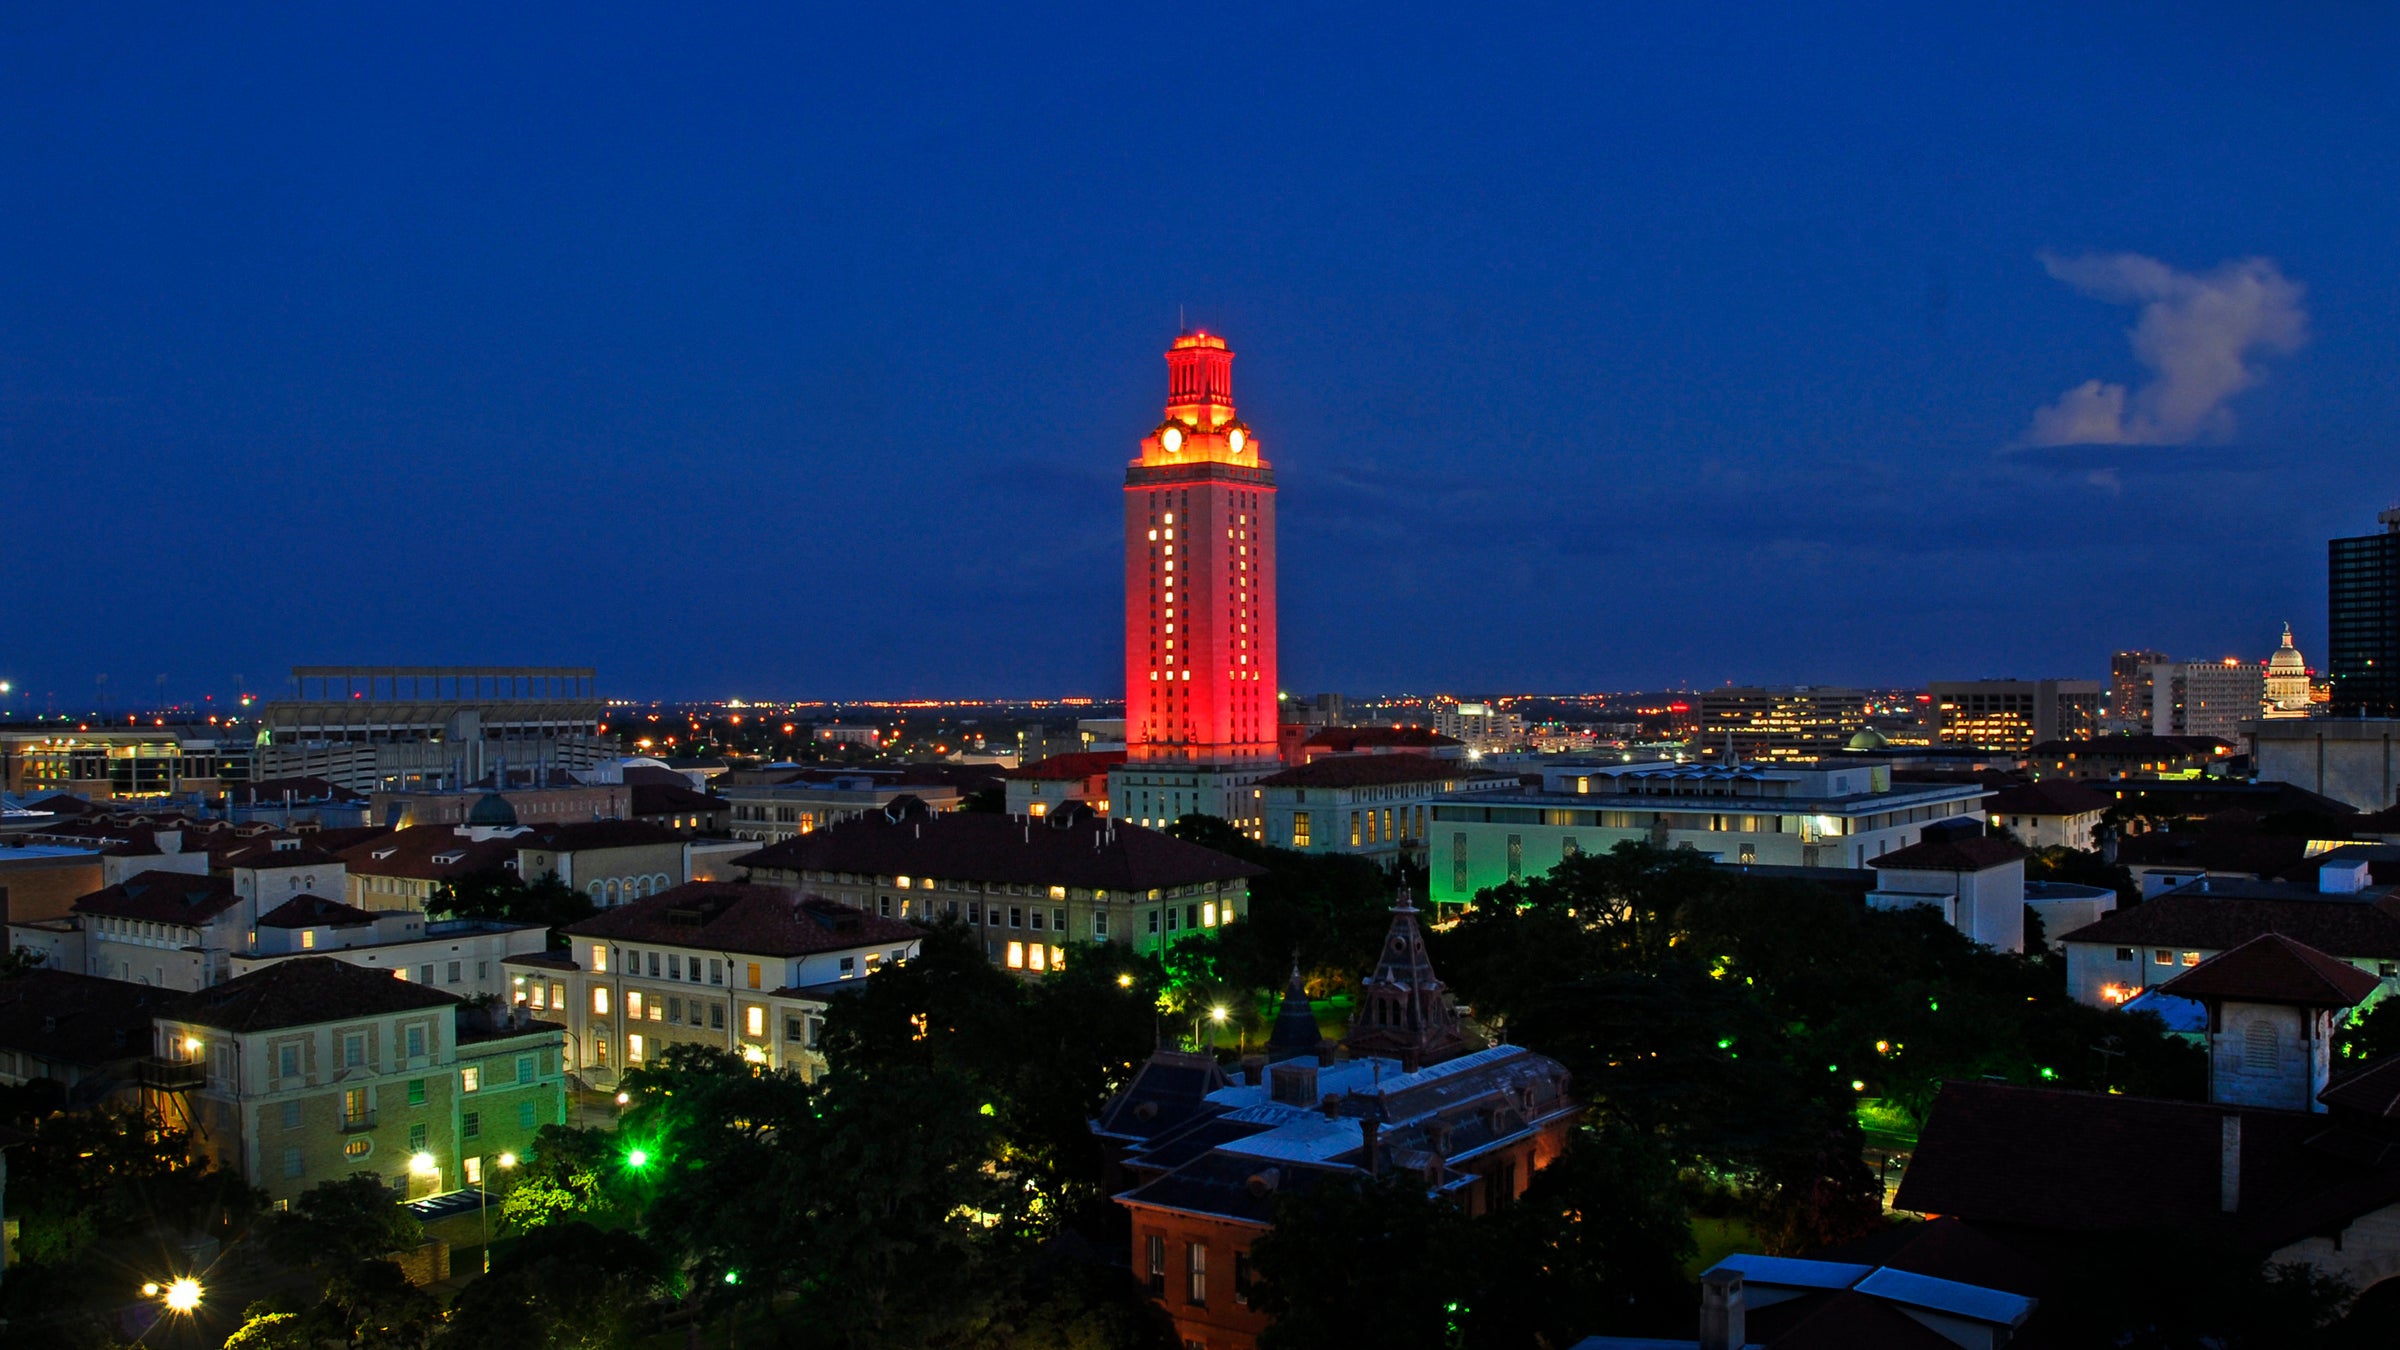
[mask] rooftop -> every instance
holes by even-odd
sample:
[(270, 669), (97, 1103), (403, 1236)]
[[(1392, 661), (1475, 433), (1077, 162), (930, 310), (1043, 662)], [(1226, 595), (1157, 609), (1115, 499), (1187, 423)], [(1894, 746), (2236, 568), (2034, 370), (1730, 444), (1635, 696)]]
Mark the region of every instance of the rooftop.
[(193, 926), (203, 925), (234, 906), (238, 901), (231, 878), (221, 875), (198, 875), (154, 870), (141, 872), (120, 883), (75, 900), (73, 910), (77, 913), (148, 922)]
[(2281, 934), (2268, 933), (2236, 946), (2159, 985), (2162, 994), (2202, 1001), (2214, 999), (2332, 1008), (2355, 1007), (2380, 985), (2378, 977)]
[(148, 1055), (151, 1051), (151, 1020), (155, 1008), (182, 996), (176, 991), (58, 970), (38, 968), (0, 981), (0, 1046), (40, 1059), (86, 1067)]
[(376, 922), (376, 915), (338, 901), (312, 895), (299, 895), (258, 917), (256, 926), (266, 928), (295, 929), (326, 926), (347, 927), (370, 925)]
[(872, 812), (771, 845), (733, 860), (736, 865), (756, 870), (926, 877), (990, 883), (1058, 885), (1123, 893), (1260, 876), (1263, 868), (1159, 831), (1076, 812), (1036, 819), (989, 813)]
[(1126, 751), (1106, 751), (1078, 752), (1050, 756), (1034, 763), (1006, 771), (1002, 777), (1020, 781), (1080, 781), (1102, 774), (1126, 762)]
[(455, 997), (396, 977), (388, 972), (370, 970), (328, 957), (301, 957), (268, 966), (213, 987), (185, 995), (159, 1009), (162, 1018), (237, 1032), (250, 1032), (311, 1025), (427, 1009), (459, 1006)]
[(2141, 947), (2150, 946), (2227, 951), (2270, 932), (2284, 934), (2320, 951), (2351, 959), (2400, 959), (2400, 898), (2324, 895), (2308, 892), (2272, 898), (2250, 898), (2204, 893), (2193, 887), (2182, 888), (2134, 906), (2120, 908), (2083, 927), (2062, 935), (2061, 941)]
[(1977, 872), (2021, 861), (2030, 855), (2027, 849), (2013, 840), (1987, 835), (1972, 835), (1943, 839), (1928, 839), (1868, 860), (1868, 865), (1874, 869), (1958, 872)]
[(914, 942), (922, 933), (915, 925), (874, 915), (830, 900), (803, 896), (785, 887), (728, 882), (691, 882), (608, 910), (566, 928), (573, 937), (666, 945), (701, 945), (739, 954), (783, 957)]
[(1460, 781), (1516, 780), (1514, 775), (1467, 770), (1460, 761), (1412, 753), (1396, 753), (1384, 755), (1338, 755), (1319, 758), (1301, 766), (1284, 769), (1259, 781), (1261, 787), (1313, 787), (1336, 788), (1421, 783), (1438, 784), (1445, 790), (1454, 790)]

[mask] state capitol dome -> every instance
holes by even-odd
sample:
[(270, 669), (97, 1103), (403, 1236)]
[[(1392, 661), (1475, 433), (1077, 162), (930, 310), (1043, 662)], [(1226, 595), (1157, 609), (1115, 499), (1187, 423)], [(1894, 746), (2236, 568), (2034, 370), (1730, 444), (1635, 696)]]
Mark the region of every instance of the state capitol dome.
[(2288, 622), (2284, 627), (2281, 644), (2278, 650), (2269, 657), (2267, 668), (2271, 674), (2306, 675), (2307, 669), (2303, 656), (2295, 648)]

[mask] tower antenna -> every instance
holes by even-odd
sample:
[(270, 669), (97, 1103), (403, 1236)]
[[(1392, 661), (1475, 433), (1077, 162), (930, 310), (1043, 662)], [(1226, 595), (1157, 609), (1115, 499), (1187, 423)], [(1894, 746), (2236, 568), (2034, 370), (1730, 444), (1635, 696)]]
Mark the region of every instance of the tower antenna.
[(1179, 303), (1178, 312), (1178, 334), (1189, 332), (1185, 311), (1185, 306)]

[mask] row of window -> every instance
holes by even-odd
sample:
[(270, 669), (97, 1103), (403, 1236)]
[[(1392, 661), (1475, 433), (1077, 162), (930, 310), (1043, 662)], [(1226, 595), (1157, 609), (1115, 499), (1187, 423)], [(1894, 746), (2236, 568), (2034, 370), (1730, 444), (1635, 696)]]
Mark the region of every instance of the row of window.
[[(327, 1175), (347, 1174), (375, 1152), (373, 1136), (361, 1134), (344, 1139), (338, 1171)], [(309, 1175), (308, 1155), (302, 1147), (295, 1145), (282, 1149), (281, 1169), (284, 1179), (303, 1179)], [(543, 1124), (540, 1101), (530, 1098), (516, 1104), (515, 1119), (518, 1130), (531, 1131)], [(425, 1152), (430, 1142), (429, 1126), (423, 1122), (408, 1126), (405, 1157)], [(460, 1119), (461, 1140), (480, 1140), (484, 1121), (480, 1111), (466, 1111)], [(481, 1157), (467, 1158), (467, 1183), (481, 1184)], [(286, 1103), (284, 1111), (285, 1128), (298, 1128), (293, 1109), (298, 1103)], [(357, 1124), (371, 1124), (371, 1115), (362, 1115)]]
[[(1198, 1241), (1186, 1241), (1184, 1247), (1184, 1301), (1188, 1306), (1207, 1307), (1210, 1295), (1209, 1244)], [(1149, 1290), (1154, 1296), (1165, 1298), (1168, 1284), (1168, 1241), (1165, 1235), (1153, 1233), (1146, 1236), (1146, 1274)], [(1250, 1301), (1252, 1279), (1247, 1252), (1237, 1251), (1234, 1256), (1231, 1296), (1234, 1304), (1246, 1306)]]

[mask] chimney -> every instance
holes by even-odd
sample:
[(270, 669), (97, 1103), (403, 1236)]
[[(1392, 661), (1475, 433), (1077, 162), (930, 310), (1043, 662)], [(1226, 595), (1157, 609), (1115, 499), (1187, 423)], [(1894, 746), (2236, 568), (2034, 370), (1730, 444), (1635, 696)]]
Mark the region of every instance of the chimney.
[(2242, 1120), (2238, 1114), (2228, 1114), (2221, 1119), (2220, 1205), (2223, 1213), (2232, 1214), (2239, 1212), (2242, 1152)]
[(1381, 1160), (1379, 1143), (1380, 1121), (1373, 1116), (1366, 1116), (1360, 1121), (1363, 1137), (1366, 1169), (1371, 1176), (1380, 1176)]
[(1701, 1305), (1697, 1350), (1740, 1350), (1746, 1343), (1746, 1301), (1742, 1274), (1738, 1271), (1719, 1267), (1706, 1272), (1701, 1279)]

